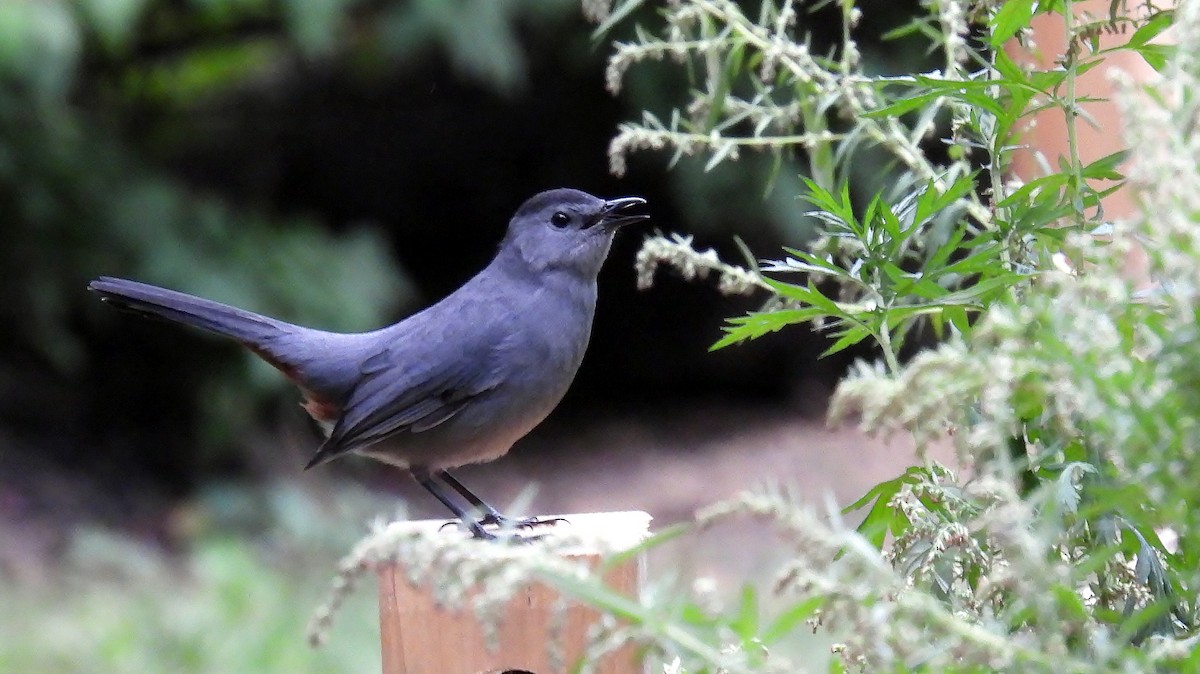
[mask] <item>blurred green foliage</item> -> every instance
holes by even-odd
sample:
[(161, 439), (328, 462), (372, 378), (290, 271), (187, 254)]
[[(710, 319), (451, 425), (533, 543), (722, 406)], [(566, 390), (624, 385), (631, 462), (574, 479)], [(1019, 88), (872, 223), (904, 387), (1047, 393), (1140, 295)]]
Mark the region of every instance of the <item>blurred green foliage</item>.
[[(412, 296), (412, 288), (391, 258), (383, 233), (372, 223), (323, 222), (316, 214), (298, 213), (263, 197), (240, 203), (182, 180), (174, 169), (186, 147), (204, 143), (213, 114), (220, 118), (224, 105), (269, 97), (315, 68), (373, 77), (435, 54), (452, 62), (462, 76), (504, 93), (521, 89), (528, 67), (517, 36), (523, 22), (552, 20), (575, 6), (567, 2), (366, 2), (358, 0), (192, 0), (184, 3), (155, 0), (0, 1), (0, 270), (0, 319), (10, 328), (0, 339), (0, 375), (12, 380), (28, 379), (33, 371), (69, 380), (86, 369), (99, 332), (129, 330), (121, 317), (101, 313), (83, 290), (88, 278), (101, 274), (133, 277), (330, 329), (366, 329), (390, 321)], [(250, 420), (254, 402), (281, 390), (284, 382), (260, 368), (252, 386), (245, 386), (243, 370), (199, 363), (206, 392), (194, 396), (197, 422), (213, 438), (230, 438)], [(0, 422), (11, 427), (29, 401), (0, 399)], [(85, 308), (98, 317), (82, 327), (74, 318)]]
[(0, 622), (0, 668), (8, 672), (108, 673), (175, 672), (245, 672), (270, 673), (378, 671), (379, 665), (376, 618), (370, 596), (355, 607), (336, 643), (323, 650), (306, 649), (301, 641), (309, 607), (319, 600), (319, 577), (316, 564), (310, 572), (287, 572), (267, 566), (248, 541), (235, 539), (213, 539), (200, 542), (183, 562), (184, 572), (159, 563), (135, 582), (106, 579), (83, 582), (77, 579), (45, 592), (33, 593), (28, 586), (0, 587), (6, 611)]
[(227, 673), (371, 672), (379, 670), (377, 610), (370, 592), (351, 600), (334, 642), (319, 651), (305, 647), (302, 638), (311, 608), (319, 602), (329, 568), (353, 535), (352, 513), (369, 513), (363, 494), (341, 489), (332, 500), (282, 485), (251, 489), (226, 484), (212, 489), (175, 515), (194, 531), (183, 554), (171, 555), (127, 536), (87, 528), (74, 532), (52, 577), (0, 585), (0, 672), (109, 673), (113, 674), (150, 672)]

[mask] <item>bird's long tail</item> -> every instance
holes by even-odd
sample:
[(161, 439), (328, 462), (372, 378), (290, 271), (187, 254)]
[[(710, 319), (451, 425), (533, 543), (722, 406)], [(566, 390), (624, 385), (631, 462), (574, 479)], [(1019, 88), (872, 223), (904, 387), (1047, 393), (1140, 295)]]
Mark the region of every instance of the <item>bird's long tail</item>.
[(217, 302), (143, 283), (108, 277), (100, 277), (89, 284), (88, 289), (99, 294), (103, 300), (122, 308), (167, 319), (213, 332), (242, 342), (252, 347), (262, 344), (282, 331), (294, 327), (284, 322)]

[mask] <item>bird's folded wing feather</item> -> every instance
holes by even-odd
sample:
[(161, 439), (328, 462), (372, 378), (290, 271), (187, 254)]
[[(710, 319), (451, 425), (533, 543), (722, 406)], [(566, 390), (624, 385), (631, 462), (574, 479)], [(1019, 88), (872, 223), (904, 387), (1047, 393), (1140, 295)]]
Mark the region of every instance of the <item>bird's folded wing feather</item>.
[[(401, 432), (419, 433), (435, 427), (451, 418), (480, 395), (496, 387), (503, 378), (493, 366), (495, 350), (504, 338), (498, 329), (483, 333), (476, 333), (466, 340), (454, 339), (460, 335), (443, 335), (441, 339), (399, 339), (383, 350), (366, 359), (361, 366), (362, 378), (345, 403), (342, 415), (310, 465), (324, 462), (346, 452), (381, 440)], [(454, 357), (446, 358), (445, 350), (451, 342), (458, 345)]]

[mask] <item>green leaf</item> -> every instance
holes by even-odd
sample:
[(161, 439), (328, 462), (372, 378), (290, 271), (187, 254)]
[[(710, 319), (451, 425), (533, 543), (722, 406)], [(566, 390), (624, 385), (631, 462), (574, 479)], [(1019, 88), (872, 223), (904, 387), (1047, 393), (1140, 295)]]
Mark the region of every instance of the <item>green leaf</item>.
[(822, 309), (825, 314), (839, 316), (844, 314), (835, 301), (825, 296), (816, 286), (810, 277), (807, 286), (784, 283), (764, 276), (763, 281), (772, 289), (782, 296), (802, 302), (816, 308)]
[(898, 477), (878, 483), (872, 487), (861, 497), (841, 510), (842, 515), (849, 514), (875, 501), (886, 494), (885, 501), (889, 499), (905, 484), (917, 484), (920, 480), (920, 476), (925, 472), (921, 466), (910, 466)]
[[(1032, 88), (1041, 88), (1040, 86), (1029, 81), (1030, 76), (1009, 56), (1006, 50), (1002, 49), (997, 49), (994, 55), (995, 67), (997, 71), (1003, 79), (1016, 83), (1021, 83)], [(1004, 87), (1005, 90), (1010, 90), (1016, 87)]]
[(779, 281), (768, 277), (764, 277), (764, 282), (774, 291), (781, 296), (791, 299), (810, 304), (813, 292), (808, 285), (794, 284)]
[[(901, 243), (907, 239), (910, 233), (916, 230), (915, 226), (909, 229), (906, 233), (903, 226), (894, 212), (888, 204), (878, 197), (876, 197), (877, 208), (871, 210), (878, 210), (878, 215), (875, 219), (882, 227), (892, 241), (897, 244)], [(890, 248), (894, 252), (898, 249), (895, 245)]]
[(835, 195), (820, 186), (809, 178), (804, 179), (809, 191), (803, 196), (803, 199), (820, 210), (816, 213), (810, 214), (820, 217), (820, 211), (825, 211), (831, 218), (822, 218), (835, 224), (840, 223), (847, 229), (854, 231), (858, 229), (853, 209), (853, 204), (849, 192), (848, 182), (843, 182), (839, 194)]
[(594, 578), (581, 578), (573, 574), (559, 573), (546, 569), (542, 576), (553, 586), (585, 602), (593, 607), (609, 613), (618, 618), (636, 624), (645, 622), (647, 610), (640, 603), (609, 588)]
[(949, 320), (952, 325), (964, 336), (968, 336), (972, 330), (966, 310), (960, 305), (945, 305), (942, 309), (942, 315)]
[(743, 60), (744, 43), (739, 43), (731, 47), (726, 57), (726, 63), (711, 94), (711, 105), (703, 129), (706, 134), (712, 132), (721, 119), (725, 109), (725, 102), (737, 72)]
[(945, 210), (960, 199), (965, 197), (975, 189), (979, 171), (973, 172), (961, 175), (943, 192), (939, 194), (932, 184), (927, 185), (925, 192), (933, 194), (935, 198), (931, 202), (929, 208), (931, 212), (936, 213)]
[(911, 96), (898, 98), (888, 105), (868, 111), (864, 115), (870, 118), (887, 117), (898, 117), (914, 110), (923, 108), (939, 98), (944, 94), (933, 92), (924, 92)]
[(893, 283), (897, 283), (908, 280), (910, 273), (905, 271), (892, 262), (885, 260), (879, 267), (884, 273)]
[(1034, 0), (1006, 0), (995, 13), (990, 22), (992, 29), (990, 39), (991, 45), (999, 51), (1003, 44), (1013, 37), (1020, 29), (1029, 25), (1034, 11)]
[(918, 20), (914, 20), (886, 32), (882, 35), (882, 40), (887, 41), (891, 41), (912, 35), (926, 32), (927, 25), (924, 21)]
[(778, 642), (785, 637), (789, 636), (798, 625), (812, 616), (825, 602), (825, 596), (813, 596), (805, 599), (793, 605), (774, 619), (766, 628), (760, 637), (763, 644), (770, 646)]
[(802, 250), (784, 247), (784, 250), (791, 255), (799, 259), (799, 262), (788, 263), (788, 266), (796, 265), (798, 270), (806, 270), (811, 268), (812, 273), (816, 273), (834, 276), (845, 276), (845, 270), (833, 262), (829, 260)]
[(927, 277), (921, 276), (913, 278), (910, 286), (907, 290), (908, 296), (917, 297), (926, 300), (938, 300), (951, 292)]
[(927, 271), (927, 273), (935, 277), (943, 271), (943, 266), (951, 255), (959, 251), (961, 243), (966, 234), (966, 230), (962, 227), (957, 227), (950, 235), (944, 243), (935, 250), (933, 254), (929, 257), (924, 266)]
[(679, 618), (684, 622), (690, 625), (698, 627), (712, 627), (718, 624), (718, 620), (696, 604), (692, 603), (688, 603), (679, 610)]
[(925, 470), (918, 466), (911, 466), (899, 477), (876, 484), (862, 497), (842, 510), (843, 515), (860, 509), (869, 503), (873, 505), (856, 530), (877, 549), (881, 549), (887, 533), (894, 525), (894, 514), (887, 503), (907, 484), (917, 484)]
[(1028, 201), (1035, 191), (1044, 196), (1049, 195), (1057, 197), (1058, 191), (1064, 187), (1071, 178), (1067, 173), (1054, 173), (1029, 181), (999, 202), (998, 207), (1003, 208), (1008, 208), (1020, 203)]
[(1084, 178), (1110, 180), (1120, 180), (1125, 177), (1117, 170), (1117, 166), (1126, 161), (1130, 155), (1130, 151), (1122, 150), (1098, 159), (1083, 167), (1082, 172)]
[(991, 300), (1003, 293), (1007, 289), (1025, 280), (1027, 276), (1022, 274), (1014, 273), (1003, 273), (956, 291), (947, 294), (939, 299), (940, 304), (952, 304), (981, 305), (982, 300)]
[(551, 568), (539, 568), (539, 576), (548, 584), (592, 607), (612, 615), (620, 620), (636, 625), (651, 625), (661, 634), (661, 638), (671, 641), (680, 648), (708, 661), (717, 661), (720, 657), (720, 652), (703, 638), (673, 622), (664, 620), (637, 601), (612, 590), (596, 577), (582, 578), (573, 573), (563, 573)]
[(819, 355), (821, 359), (837, 353), (849, 347), (859, 343), (865, 339), (874, 336), (872, 332), (860, 323), (851, 323), (843, 330), (837, 333), (840, 337), (836, 342)]
[(676, 523), (663, 528), (649, 536), (633, 547), (605, 556), (601, 570), (607, 570), (617, 567), (639, 556), (650, 549), (680, 537), (693, 530), (685, 523)]
[(1132, 48), (1137, 48), (1145, 45), (1171, 26), (1174, 21), (1174, 11), (1160, 11), (1139, 27), (1129, 39), (1125, 47)]
[(1079, 595), (1072, 589), (1056, 583), (1052, 588), (1052, 592), (1054, 595), (1060, 610), (1066, 614), (1069, 619), (1076, 621), (1082, 622), (1086, 621), (1090, 618), (1090, 614)]
[(728, 627), (744, 641), (748, 642), (757, 636), (759, 617), (759, 609), (757, 593), (753, 586), (748, 583), (742, 586), (738, 610), (734, 619), (729, 622)]
[(1153, 69), (1160, 72), (1166, 67), (1168, 61), (1173, 58), (1178, 49), (1174, 45), (1152, 44), (1147, 44), (1136, 48), (1136, 50)]
[(714, 351), (736, 343), (760, 337), (793, 324), (805, 322), (824, 315), (824, 311), (814, 308), (775, 311), (771, 312), (753, 312), (741, 317), (732, 318), (727, 320), (728, 325), (722, 328), (727, 334), (708, 349)]

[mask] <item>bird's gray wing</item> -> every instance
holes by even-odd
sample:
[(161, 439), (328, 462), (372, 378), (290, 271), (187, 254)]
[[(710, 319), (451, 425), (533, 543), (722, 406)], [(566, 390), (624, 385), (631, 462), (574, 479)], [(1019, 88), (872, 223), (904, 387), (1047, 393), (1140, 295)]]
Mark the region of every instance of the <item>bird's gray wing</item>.
[(307, 466), (318, 465), (349, 451), (374, 443), (401, 432), (421, 433), (444, 423), (482, 394), (495, 388), (503, 379), (496, 367), (495, 352), (501, 348), (506, 336), (502, 324), (483, 331), (468, 321), (456, 321), (428, 333), (418, 330), (390, 337), (388, 345), (364, 360), (360, 367), (361, 379), (351, 392), (329, 437)]

